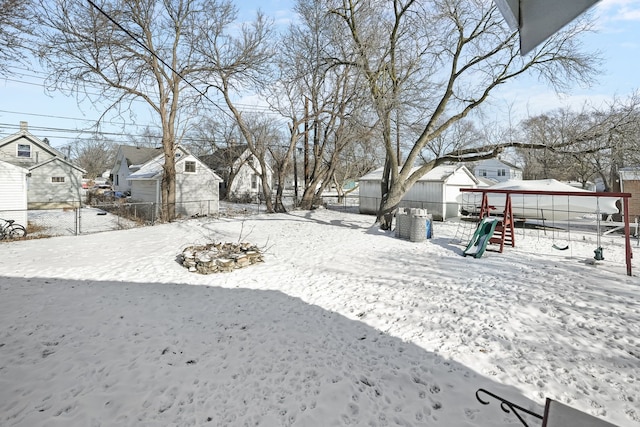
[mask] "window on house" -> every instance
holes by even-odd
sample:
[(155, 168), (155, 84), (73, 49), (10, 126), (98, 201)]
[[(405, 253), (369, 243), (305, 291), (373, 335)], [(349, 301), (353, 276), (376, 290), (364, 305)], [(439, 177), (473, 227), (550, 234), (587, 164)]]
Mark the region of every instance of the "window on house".
[(185, 161), (184, 168), (185, 173), (195, 173), (196, 171), (196, 162), (194, 161)]
[(486, 177), (487, 175), (487, 171), (484, 169), (480, 169), (479, 172), (479, 176)]
[(251, 183), (251, 187), (254, 191), (255, 190), (258, 188), (258, 176), (255, 174), (252, 175)]
[(64, 183), (65, 181), (65, 177), (52, 177), (51, 180), (52, 183)]
[(31, 156), (31, 146), (28, 144), (18, 144), (17, 147), (17, 156), (20, 157), (30, 158)]
[(506, 176), (506, 170), (504, 169), (499, 169), (498, 172), (498, 176)]

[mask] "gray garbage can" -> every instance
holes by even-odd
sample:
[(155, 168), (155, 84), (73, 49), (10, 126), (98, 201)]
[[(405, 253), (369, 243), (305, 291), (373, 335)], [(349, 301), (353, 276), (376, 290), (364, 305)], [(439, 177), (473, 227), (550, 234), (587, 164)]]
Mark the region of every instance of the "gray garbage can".
[(413, 242), (420, 242), (426, 240), (427, 230), (426, 225), (427, 219), (426, 215), (413, 215), (411, 218), (411, 226), (409, 240)]
[(396, 219), (396, 236), (402, 239), (409, 239), (410, 234), (411, 222), (411, 217), (407, 209), (403, 209), (399, 210)]

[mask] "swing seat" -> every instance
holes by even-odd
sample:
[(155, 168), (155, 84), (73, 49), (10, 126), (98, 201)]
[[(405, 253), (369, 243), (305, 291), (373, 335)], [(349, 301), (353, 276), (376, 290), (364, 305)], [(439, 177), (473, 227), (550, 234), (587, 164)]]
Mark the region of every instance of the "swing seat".
[(594, 252), (595, 256), (594, 257), (595, 260), (600, 261), (604, 260), (603, 252), (603, 248), (602, 247), (598, 247)]
[(564, 245), (562, 246), (554, 243), (552, 246), (554, 249), (563, 251), (569, 249), (569, 245)]

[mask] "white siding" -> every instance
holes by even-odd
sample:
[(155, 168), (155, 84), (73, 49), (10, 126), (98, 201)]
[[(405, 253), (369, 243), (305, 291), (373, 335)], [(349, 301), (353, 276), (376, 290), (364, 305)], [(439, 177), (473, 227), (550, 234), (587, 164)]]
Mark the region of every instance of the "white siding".
[(481, 162), (474, 168), (474, 176), (489, 179), (499, 182), (503, 182), (510, 179), (522, 179), (522, 170), (513, 167), (497, 159), (489, 159)]
[(131, 184), (132, 202), (157, 202), (159, 199), (157, 195), (157, 185), (158, 185), (156, 180), (132, 180)]
[(256, 195), (260, 190), (261, 185), (259, 181), (260, 180), (256, 181), (256, 186), (252, 188), (252, 178), (255, 173), (248, 165), (244, 165), (238, 172), (233, 181), (232, 186), (229, 193), (235, 196), (240, 197), (246, 194), (252, 195)]
[(359, 212), (365, 214), (376, 214), (380, 205), (381, 196), (380, 181), (368, 180), (359, 182)]
[(2, 161), (0, 161), (0, 218), (5, 219), (11, 219), (26, 227), (27, 223), (27, 170)]
[(125, 158), (121, 157), (118, 165), (112, 179), (112, 184), (114, 191), (120, 191), (122, 192), (131, 191), (131, 184), (127, 179), (129, 175), (129, 168), (127, 162)]
[[(79, 207), (81, 199), (82, 177), (82, 172), (61, 160), (57, 158), (49, 162), (31, 169), (31, 176), (29, 180), (28, 201), (30, 209), (44, 209), (70, 207)], [(63, 177), (65, 182), (52, 182), (52, 177)]]
[[(217, 175), (193, 156), (188, 156), (181, 159), (176, 165), (176, 188), (177, 214), (188, 216), (209, 214), (218, 212), (219, 190), (219, 184), (220, 180)], [(185, 172), (185, 162), (196, 162), (196, 173)]]
[[(460, 192), (460, 188), (474, 188), (478, 185), (466, 168), (462, 167), (457, 169), (443, 180), (420, 180), (414, 184), (404, 196), (399, 206), (414, 208), (424, 208), (437, 220), (459, 216), (459, 204), (455, 198)], [(376, 214), (379, 207), (381, 196), (380, 179), (364, 179), (360, 181), (359, 195), (360, 193), (359, 206), (360, 212), (366, 214)]]
[(403, 206), (413, 208), (420, 208), (425, 209), (437, 219), (444, 219), (443, 212), (444, 192), (443, 182), (427, 181), (418, 181), (405, 195), (403, 198)]
[[(237, 197), (241, 197), (245, 195), (255, 196), (262, 192), (261, 185), (261, 180), (258, 176), (255, 180), (253, 178), (256, 173), (250, 165), (244, 163), (238, 171), (229, 190), (229, 194)], [(267, 182), (270, 187), (272, 186), (272, 172), (271, 168), (267, 167), (266, 173), (263, 173), (266, 177)], [(249, 156), (252, 155), (248, 149), (235, 163), (236, 167)], [(259, 163), (255, 161), (255, 165), (259, 170)]]
[[(221, 180), (214, 172), (192, 155), (182, 156), (176, 163), (176, 215), (181, 216), (208, 215), (219, 212), (219, 184)], [(162, 202), (159, 194), (160, 184), (160, 177), (130, 180), (132, 201), (137, 202)], [(185, 172), (185, 166), (186, 162), (195, 162), (196, 172)]]

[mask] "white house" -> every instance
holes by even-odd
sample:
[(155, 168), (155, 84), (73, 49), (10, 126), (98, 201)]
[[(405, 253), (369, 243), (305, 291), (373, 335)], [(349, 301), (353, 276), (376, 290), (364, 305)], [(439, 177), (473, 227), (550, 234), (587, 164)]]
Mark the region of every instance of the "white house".
[(7, 220), (10, 219), (15, 221), (26, 228), (27, 225), (27, 182), (29, 171), (26, 169), (0, 160), (0, 218)]
[[(437, 221), (459, 216), (459, 203), (457, 199), (461, 188), (476, 188), (480, 183), (464, 165), (441, 165), (434, 168), (418, 180), (403, 197), (399, 207), (425, 208)], [(359, 212), (367, 214), (375, 214), (379, 209), (381, 198), (381, 183), (383, 168), (380, 168), (360, 178), (359, 183)]]
[(114, 165), (110, 173), (113, 190), (125, 193), (131, 191), (130, 183), (128, 179), (130, 175), (140, 169), (142, 165), (163, 152), (161, 148), (154, 148), (120, 145), (118, 148)]
[[(176, 150), (176, 214), (180, 216), (209, 215), (219, 212), (219, 185), (222, 179), (203, 163), (184, 148), (179, 146)], [(160, 154), (144, 164), (135, 172), (129, 175), (132, 202), (153, 202), (159, 210), (162, 201), (161, 184), (165, 159), (164, 154)]]
[(222, 191), (223, 195), (229, 199), (251, 199), (261, 194), (261, 176), (265, 177), (268, 184), (271, 188), (272, 184), (273, 169), (267, 164), (265, 173), (261, 173), (260, 166), (258, 162), (253, 156), (247, 145), (236, 145), (220, 149), (211, 155), (200, 156), (200, 159), (219, 175), (223, 180)]
[(29, 132), (27, 122), (20, 122), (20, 131), (0, 140), (0, 160), (27, 169), (29, 173), (27, 198), (29, 209), (45, 209), (71, 207), (79, 207), (81, 202), (82, 175), (86, 172), (81, 168), (73, 164), (59, 151), (49, 145), (47, 140), (41, 140)]
[(521, 168), (513, 164), (501, 159), (489, 159), (478, 162), (474, 169), (474, 175), (478, 178), (482, 178), (491, 180), (495, 182), (503, 182), (509, 180), (522, 180), (523, 176), (523, 172)]

